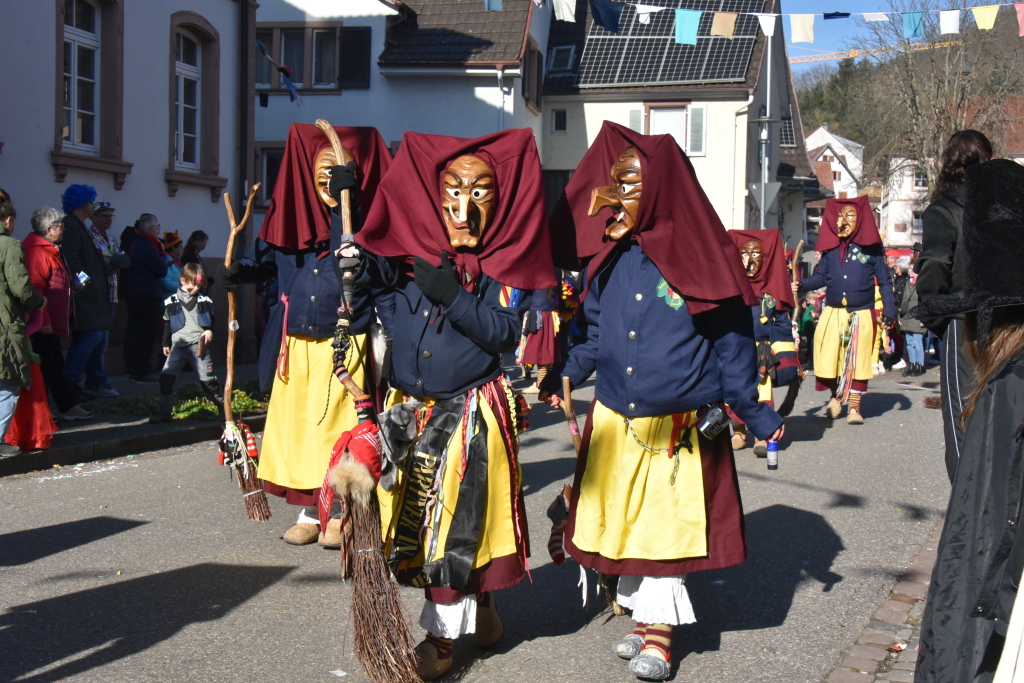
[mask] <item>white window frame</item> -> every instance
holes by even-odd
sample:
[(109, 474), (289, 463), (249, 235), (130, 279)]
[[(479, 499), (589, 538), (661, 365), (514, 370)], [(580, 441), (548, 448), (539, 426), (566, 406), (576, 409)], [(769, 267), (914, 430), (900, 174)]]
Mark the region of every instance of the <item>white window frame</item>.
[[(551, 135), (564, 135), (567, 133), (568, 121), (566, 109), (553, 109), (551, 112)], [(565, 116), (565, 126), (562, 130), (557, 129), (556, 124), (557, 119), (556, 114), (560, 112)]]
[[(70, 76), (70, 92), (68, 96), (68, 106), (64, 107), (68, 123), (68, 136), (62, 138), (62, 149), (90, 155), (99, 155), (100, 120), (101, 31), (101, 11), (99, 6), (90, 0), (85, 1), (93, 7), (95, 19), (95, 34), (77, 28), (72, 24), (64, 23), (64, 45), (70, 44), (70, 73), (65, 72), (65, 76)], [(78, 77), (78, 54), (80, 46), (93, 50), (94, 55), (93, 90), (94, 99), (93, 106), (93, 144), (77, 142), (79, 80), (91, 80)]]
[[(687, 155), (691, 157), (702, 157), (707, 155), (707, 105), (691, 105), (687, 106)], [(695, 143), (695, 139), (694, 120), (698, 111), (701, 124), (699, 132), (699, 149)]]
[[(201, 113), (202, 101), (201, 97), (202, 81), (201, 77), (202, 59), (202, 42), (186, 31), (178, 31), (175, 38), (176, 43), (180, 35), (196, 44), (197, 65), (192, 65), (181, 62), (176, 57), (175, 64), (176, 93), (175, 104), (176, 113), (175, 140), (175, 165), (177, 169), (196, 172), (200, 171), (201, 135)], [(185, 107), (184, 98), (184, 83), (185, 79), (193, 80), (196, 84), (195, 129), (195, 153), (196, 157), (194, 161), (187, 161), (183, 160), (185, 134), (183, 130), (184, 112)]]
[[(569, 45), (567, 46), (554, 46), (549, 51), (547, 71), (553, 73), (567, 72), (571, 71), (575, 60), (575, 45)], [(555, 68), (556, 55), (560, 52), (568, 51), (568, 63), (565, 67)]]
[[(911, 180), (913, 189), (918, 190), (927, 189), (927, 174), (922, 170), (914, 167), (911, 171)], [(923, 184), (918, 184), (918, 179), (919, 173), (923, 180)]]
[[(339, 61), (340, 45), (338, 28), (328, 28), (324, 29), (312, 29), (311, 34), (310, 57), (310, 66), (311, 72), (309, 75), (310, 84), (312, 89), (321, 89), (334, 90), (338, 88), (340, 66)], [(317, 61), (317, 35), (322, 34), (330, 35), (334, 46), (334, 81), (327, 83), (328, 82), (320, 83), (316, 82)]]
[(911, 229), (911, 235), (919, 235), (923, 234), (923, 212), (914, 211), (912, 212)]

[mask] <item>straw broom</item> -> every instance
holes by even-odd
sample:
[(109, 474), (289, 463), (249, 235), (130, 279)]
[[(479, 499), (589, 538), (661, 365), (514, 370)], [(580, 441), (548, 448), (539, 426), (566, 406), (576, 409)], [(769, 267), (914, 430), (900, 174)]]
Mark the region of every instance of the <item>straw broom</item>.
[[(239, 325), (237, 319), (237, 292), (228, 291), (229, 318), (227, 348), (227, 368), (224, 393), (225, 428), (220, 441), (224, 464), (233, 467), (238, 483), (242, 490), (248, 518), (253, 521), (267, 521), (272, 517), (262, 483), (258, 477), (257, 466), (247, 447), (248, 426), (236, 424), (233, 414), (232, 403), (234, 376), (234, 356), (236, 336)], [(249, 219), (254, 199), (261, 183), (256, 183), (250, 190), (245, 212), (241, 222), (237, 224), (229, 193), (225, 192), (223, 197), (229, 219), (230, 231), (224, 263), (225, 268), (231, 268), (236, 239)]]
[[(328, 473), (328, 479), (338, 495), (349, 504), (354, 535), (352, 606), (356, 656), (368, 678), (376, 683), (417, 683), (421, 680), (415, 671), (414, 639), (406, 621), (404, 607), (396, 584), (392, 579), (383, 549), (380, 517), (375, 491), (380, 475), (380, 446), (376, 426), (363, 424), (374, 419), (374, 412), (368, 396), (353, 380), (344, 365), (351, 342), (349, 332), (357, 260), (342, 258), (338, 263), (342, 271), (341, 304), (334, 343), (335, 372), (358, 406), (360, 425), (342, 435), (339, 441), (348, 440), (340, 460)], [(326, 120), (318, 119), (316, 124), (328, 137), (338, 164), (346, 164), (353, 158), (342, 146), (334, 129)], [(349, 190), (344, 190), (340, 197), (340, 212), (344, 235), (349, 236), (353, 233)]]
[[(780, 416), (785, 417), (791, 413), (794, 407), (803, 382), (807, 373), (800, 365), (797, 379), (790, 383), (787, 390), (787, 395), (777, 411)], [(792, 282), (799, 282), (799, 261), (804, 245), (804, 241), (800, 240), (794, 252), (792, 274)], [(792, 320), (798, 325), (803, 309), (802, 300), (798, 299), (794, 310)]]

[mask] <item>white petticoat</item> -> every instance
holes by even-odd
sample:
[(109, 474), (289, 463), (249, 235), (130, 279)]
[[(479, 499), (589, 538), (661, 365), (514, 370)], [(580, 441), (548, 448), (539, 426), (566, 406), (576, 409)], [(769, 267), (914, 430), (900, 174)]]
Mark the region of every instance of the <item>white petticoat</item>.
[(457, 602), (450, 604), (439, 604), (427, 600), (424, 604), (419, 621), (419, 625), (435, 636), (454, 639), (464, 634), (470, 634), (475, 633), (477, 607), (478, 603), (475, 595), (466, 595)]
[(677, 625), (695, 623), (696, 619), (685, 585), (685, 575), (660, 577), (630, 575), (618, 577), (617, 600), (619, 605), (632, 610), (634, 620), (647, 624), (658, 624)]

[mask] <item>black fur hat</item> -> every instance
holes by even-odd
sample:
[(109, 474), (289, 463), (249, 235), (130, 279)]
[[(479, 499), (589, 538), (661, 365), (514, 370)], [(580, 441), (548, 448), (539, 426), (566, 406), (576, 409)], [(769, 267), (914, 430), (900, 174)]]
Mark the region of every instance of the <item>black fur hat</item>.
[(963, 220), (963, 238), (958, 247), (957, 257), (962, 257), (964, 265), (964, 282), (962, 291), (954, 294), (934, 294), (923, 296), (921, 303), (910, 315), (924, 319), (939, 319), (969, 312), (978, 312), (978, 340), (987, 337), (993, 308), (1024, 304), (1024, 182), (1024, 167), (1012, 160), (998, 159), (967, 168)]

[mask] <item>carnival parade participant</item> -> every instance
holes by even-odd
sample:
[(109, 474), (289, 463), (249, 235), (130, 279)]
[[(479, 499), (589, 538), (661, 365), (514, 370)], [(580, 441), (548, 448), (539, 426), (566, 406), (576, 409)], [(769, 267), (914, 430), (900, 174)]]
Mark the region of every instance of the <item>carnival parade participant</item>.
[[(617, 603), (633, 612), (637, 627), (612, 647), (617, 656), (630, 660), (629, 672), (644, 679), (664, 680), (669, 677), (672, 627), (697, 620), (684, 584), (688, 573), (737, 565), (746, 559), (743, 514), (723, 403), (727, 402), (758, 439), (781, 439), (784, 420), (759, 398), (751, 307), (758, 303), (733, 244), (700, 186), (690, 162), (671, 135), (647, 136), (607, 121), (575, 173), (551, 219), (556, 259), (562, 268), (577, 269), (587, 259), (587, 292), (581, 306), (588, 332), (586, 341), (572, 348), (563, 374), (576, 387), (597, 371), (595, 398), (588, 415), (574, 481), (565, 544), (568, 553), (583, 566), (618, 577)], [(539, 397), (557, 406), (561, 400), (553, 392), (561, 380), (551, 372)]]
[(539, 159), (531, 130), (522, 128), (471, 139), (407, 133), (363, 230), (355, 238), (368, 253), (363, 277), (392, 345), (388, 415), (415, 415), (410, 444), (397, 448), (397, 477), (378, 488), (387, 559), (399, 583), (424, 588), (426, 600), (419, 620), (428, 635), (416, 648), (419, 676), (428, 681), (451, 668), (453, 639), (469, 634), (479, 646), (491, 646), (503, 636), (504, 628), (497, 611), (494, 591), (518, 584), (526, 574), (529, 546), (518, 459), (518, 434), (525, 401), (515, 397), (499, 356), (515, 349), (532, 292), (555, 286)]
[[(316, 126), (296, 123), (291, 126), (273, 196), (257, 240), (244, 258), (235, 262), (230, 269), (219, 268), (218, 278), (226, 288), (278, 278), (281, 301), (272, 309), (259, 356), (260, 389), (272, 388), (258, 471), (266, 492), (286, 498), (288, 503), (301, 507), (297, 523), (284, 534), (284, 541), (297, 546), (315, 542), (334, 548), (340, 543), (340, 521), (331, 519), (328, 529), (319, 529), (317, 501), (337, 436), (358, 424), (353, 400), (333, 374), (332, 342), (340, 303), (340, 287), (332, 251), (341, 245), (341, 218), (332, 211), (342, 190), (353, 188), (353, 222), (358, 226), (373, 202), (379, 180), (391, 163), (390, 153), (375, 128), (335, 128), (340, 140), (356, 161), (339, 166), (326, 136)], [(364, 385), (364, 360), (372, 310), (358, 302), (351, 326), (354, 341), (347, 367), (357, 384)]]
[(522, 393), (538, 393), (540, 384), (553, 365), (565, 361), (565, 339), (567, 328), (563, 330), (563, 321), (561, 316), (562, 302), (562, 274), (560, 269), (555, 269), (556, 287), (534, 291), (529, 310), (524, 320), (523, 333), (518, 352), (517, 363), (523, 367), (532, 366), (537, 367), (537, 379), (536, 383), (524, 389)]
[[(817, 250), (823, 253), (812, 276), (792, 285), (793, 291), (826, 288), (826, 304), (817, 325), (814, 341), (814, 370), (818, 390), (831, 392), (826, 414), (832, 419), (840, 418), (843, 403), (848, 402), (848, 424), (862, 425), (861, 400), (873, 375), (874, 352), (878, 322), (890, 328), (897, 312), (891, 275), (885, 261), (882, 243), (868, 197), (861, 196), (853, 199), (827, 199)], [(880, 322), (875, 320), (875, 280), (880, 288), (883, 305)]]
[[(751, 309), (757, 346), (758, 400), (775, 408), (772, 389), (788, 384), (797, 378), (799, 364), (789, 312), (796, 307), (791, 287), (791, 276), (780, 232), (776, 229), (763, 230), (731, 230), (727, 232), (739, 250), (744, 269), (756, 296), (761, 300)], [(747, 443), (746, 425), (741, 421), (734, 422), (732, 445), (734, 450), (745, 448)], [(758, 438), (754, 445), (754, 453), (759, 457), (767, 457), (767, 441)]]

